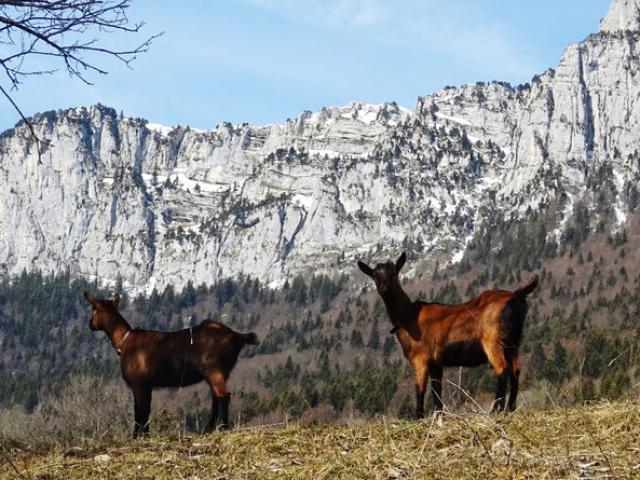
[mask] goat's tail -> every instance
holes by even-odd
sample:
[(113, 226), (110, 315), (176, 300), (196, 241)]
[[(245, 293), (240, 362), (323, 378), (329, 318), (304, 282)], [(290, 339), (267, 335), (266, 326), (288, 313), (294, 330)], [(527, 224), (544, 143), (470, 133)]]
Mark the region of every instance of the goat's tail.
[(538, 277), (539, 276), (535, 275), (530, 278), (528, 282), (514, 291), (515, 296), (525, 296), (533, 292), (538, 285)]
[(258, 345), (259, 341), (257, 336), (255, 332), (251, 332), (249, 333), (240, 333), (238, 334), (240, 338), (245, 345)]
[(527, 303), (526, 296), (535, 290), (538, 284), (538, 276), (534, 275), (528, 281), (513, 292), (513, 295), (506, 304), (502, 312), (500, 320), (501, 326), (501, 330), (503, 333), (503, 344), (517, 349), (520, 343), (522, 335), (523, 327), (528, 308)]

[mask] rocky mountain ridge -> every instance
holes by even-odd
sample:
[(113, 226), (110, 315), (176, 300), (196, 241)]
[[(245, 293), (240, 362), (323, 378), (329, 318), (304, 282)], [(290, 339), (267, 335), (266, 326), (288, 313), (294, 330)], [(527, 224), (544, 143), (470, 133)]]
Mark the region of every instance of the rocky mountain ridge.
[(146, 292), (169, 285), (181, 288), (189, 282), (210, 284), (218, 278), (251, 275), (276, 285), (295, 273), (345, 271), (356, 257), (395, 255), (399, 248), (408, 248), (430, 263), (461, 260), (467, 244), (496, 218), (516, 221), (541, 208), (553, 212), (549, 234), (562, 238), (564, 226), (579, 202), (590, 205), (610, 228), (623, 228), (628, 211), (635, 208), (639, 175), (640, 63), (636, 50), (640, 34), (639, 0), (614, 0), (597, 33), (567, 48), (557, 67), (533, 78), (531, 84), (515, 87), (499, 82), (463, 85), (418, 98), (413, 113), (393, 103), (378, 105), (356, 103), (304, 113), (282, 125), (257, 126), (224, 124), (205, 132), (183, 127), (168, 128), (118, 115), (113, 109), (100, 106), (39, 114), (34, 120), (37, 134), (51, 144), (40, 158), (24, 124), (6, 132), (0, 138), (0, 272), (8, 276), (36, 268), (46, 272), (68, 271), (104, 283), (122, 282), (131, 291)]

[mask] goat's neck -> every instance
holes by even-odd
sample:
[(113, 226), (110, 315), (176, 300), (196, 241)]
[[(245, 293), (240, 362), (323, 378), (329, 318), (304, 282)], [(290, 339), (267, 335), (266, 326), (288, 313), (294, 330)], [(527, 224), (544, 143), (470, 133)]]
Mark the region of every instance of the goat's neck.
[(116, 313), (111, 315), (108, 321), (107, 321), (104, 329), (112, 344), (116, 349), (119, 348), (125, 335), (132, 329), (126, 320), (120, 315), (120, 314)]
[(388, 312), (391, 321), (394, 326), (405, 326), (408, 321), (410, 320), (413, 313), (413, 303), (399, 284), (395, 284), (390, 292), (382, 297)]

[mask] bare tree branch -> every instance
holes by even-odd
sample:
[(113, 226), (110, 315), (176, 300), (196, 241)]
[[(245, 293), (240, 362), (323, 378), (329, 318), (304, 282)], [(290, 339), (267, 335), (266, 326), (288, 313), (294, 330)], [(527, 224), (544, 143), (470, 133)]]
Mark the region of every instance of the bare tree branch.
[[(64, 68), (70, 76), (91, 85), (89, 74), (108, 74), (96, 61), (98, 57), (110, 57), (118, 60), (130, 68), (137, 55), (148, 51), (152, 41), (162, 34), (150, 36), (133, 48), (120, 49), (104, 44), (100, 37), (113, 32), (138, 33), (145, 23), (132, 23), (127, 16), (130, 0), (0, 0), (0, 91), (28, 127), (31, 135), (37, 143), (39, 157), (44, 143), (37, 135), (31, 122), (23, 113), (12, 96), (11, 91), (18, 90), (25, 77), (51, 74)], [(48, 62), (45, 68), (40, 63), (30, 67), (29, 61), (39, 59)]]
[(11, 104), (18, 113), (23, 121), (27, 126), (30, 132), (32, 138), (35, 140), (39, 159), (39, 162), (42, 152), (42, 146), (46, 146), (50, 143), (38, 137), (34, 129), (33, 123), (27, 118), (6, 90), (0, 85), (0, 91)]

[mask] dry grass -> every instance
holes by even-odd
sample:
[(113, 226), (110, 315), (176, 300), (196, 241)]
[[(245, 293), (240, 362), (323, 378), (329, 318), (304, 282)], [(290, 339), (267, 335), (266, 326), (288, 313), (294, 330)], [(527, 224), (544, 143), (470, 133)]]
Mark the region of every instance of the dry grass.
[(0, 477), (37, 479), (78, 478), (282, 478), (533, 478), (640, 478), (640, 404), (631, 402), (493, 416), (475, 413), (446, 416), (443, 427), (433, 420), (418, 422), (379, 421), (354, 425), (297, 426), (282, 428), (254, 427), (206, 436), (155, 437), (136, 441), (100, 441), (80, 447), (34, 451), (3, 448), (0, 459)]

